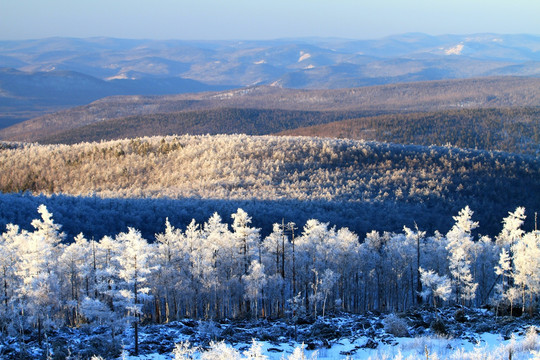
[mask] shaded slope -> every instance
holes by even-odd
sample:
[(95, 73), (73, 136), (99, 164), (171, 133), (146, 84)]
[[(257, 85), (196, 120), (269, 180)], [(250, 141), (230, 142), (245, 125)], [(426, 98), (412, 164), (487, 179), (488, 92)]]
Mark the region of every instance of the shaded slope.
[(250, 135), (263, 135), (315, 124), (323, 124), (344, 119), (373, 115), (376, 111), (352, 111), (348, 112), (330, 111), (325, 112), (315, 111), (307, 111), (229, 108), (219, 109), (133, 116), (99, 122), (38, 139), (39, 143), (58, 143), (69, 144), (86, 141), (96, 141), (159, 135), (174, 135), (189, 134), (193, 135), (214, 134), (233, 134), (242, 133)]
[(331, 90), (296, 90), (265, 86), (218, 92), (161, 96), (127, 96), (106, 98), (87, 105), (33, 119), (0, 131), (0, 138), (21, 141), (35, 141), (40, 138), (86, 125), (116, 118), (136, 115), (161, 114), (183, 111), (204, 110), (220, 108), (246, 108), (312, 111), (374, 111), (395, 112), (430, 111), (448, 109), (491, 107), (536, 106), (540, 103), (540, 78), (499, 77), (491, 78), (426, 82), (347, 89)]
[(500, 109), (468, 109), (421, 113), (399, 114), (391, 114), (355, 119), (349, 119), (337, 122), (283, 131), (280, 135), (311, 136), (373, 140), (406, 144), (433, 145), (442, 145), (449, 144), (463, 148), (476, 148), (488, 150), (497, 150), (535, 155), (540, 154), (540, 108), (504, 108)]

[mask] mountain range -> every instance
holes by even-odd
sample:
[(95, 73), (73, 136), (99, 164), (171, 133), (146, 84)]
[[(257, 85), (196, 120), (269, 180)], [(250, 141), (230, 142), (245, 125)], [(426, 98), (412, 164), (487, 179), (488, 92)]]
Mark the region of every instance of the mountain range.
[(157, 95), (220, 90), (259, 85), (300, 89), (335, 89), (409, 82), (494, 76), (540, 76), (540, 36), (487, 34), (434, 36), (413, 33), (371, 40), (326, 39), (322, 38), (286, 39), (267, 41), (167, 41), (102, 38), (77, 39), (71, 38), (56, 38), (16, 41), (0, 41), (0, 127), (6, 127), (18, 122), (75, 105), (83, 105), (109, 95)]

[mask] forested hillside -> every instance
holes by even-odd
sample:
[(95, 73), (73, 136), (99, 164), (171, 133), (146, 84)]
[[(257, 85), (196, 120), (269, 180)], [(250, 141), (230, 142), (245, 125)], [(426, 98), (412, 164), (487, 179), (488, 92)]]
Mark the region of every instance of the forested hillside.
[(540, 108), (462, 109), (423, 113), (394, 113), (375, 116), (378, 111), (299, 111), (252, 109), (228, 109), (222, 109), (133, 116), (105, 121), (62, 132), (52, 136), (40, 138), (39, 143), (61, 143), (68, 144), (86, 141), (97, 141), (157, 135), (189, 134), (193, 135), (242, 133), (250, 135), (278, 134), (372, 140), (402, 144), (433, 145), (450, 145), (462, 148), (471, 148), (529, 154), (534, 155), (540, 153)]
[[(467, 206), (453, 216), (453, 225), (447, 232), (430, 235), (423, 231), (406, 227), (398, 232), (370, 232), (363, 242), (347, 228), (338, 229), (316, 219), (309, 219), (305, 224), (275, 223), (271, 233), (262, 237), (259, 229), (253, 226), (251, 216), (240, 208), (230, 215), (231, 225), (216, 212), (202, 223), (172, 224), (165, 219), (162, 230), (151, 239), (147, 239), (135, 228), (98, 239), (90, 239), (80, 232), (70, 244), (65, 244), (65, 235), (46, 206), (40, 205), (29, 232), (12, 223), (0, 235), (0, 299), (4, 311), (0, 312), (0, 334), (11, 337), (8, 348), (15, 342), (21, 344), (30, 336), (49, 346), (46, 334), (66, 326), (85, 329), (94, 339), (93, 345), (80, 350), (77, 344), (64, 344), (66, 348), (91, 355), (96, 353), (119, 356), (120, 338), (127, 339), (135, 354), (139, 353), (139, 325), (144, 324), (159, 324), (188, 319), (200, 319), (285, 318), (295, 325), (323, 318), (332, 312), (365, 313), (369, 311), (404, 312), (424, 302), (435, 309), (445, 304), (475, 306), (491, 304), (495, 315), (504, 314), (515, 315), (535, 311), (540, 293), (540, 232), (523, 230), (527, 210), (520, 206), (506, 214), (495, 237), (475, 236), (478, 225), (473, 211)], [(386, 318), (384, 330), (397, 336), (409, 336), (406, 321), (393, 314)], [(446, 334), (446, 325), (437, 316), (436, 320), (425, 319), (436, 334)], [(457, 321), (469, 321), (462, 309), (454, 315)], [(207, 338), (219, 333), (207, 327)], [(331, 341), (340, 335), (335, 331), (327, 335)], [(321, 331), (333, 329), (320, 323)], [(57, 354), (64, 349), (56, 347)]]
[[(157, 96), (122, 96), (105, 98), (87, 105), (74, 108), (32, 119), (5, 129), (0, 129), (0, 139), (19, 141), (37, 141), (43, 138), (89, 125), (123, 117), (160, 114), (228, 108), (312, 111), (344, 111), (370, 113), (418, 112), (448, 110), (466, 108), (494, 108), (538, 106), (540, 102), (540, 78), (502, 77), (490, 77), (488, 78), (435, 81), (332, 90), (302, 90), (284, 89), (273, 86), (259, 86), (219, 92)], [(247, 130), (251, 130), (251, 125), (247, 124)]]
[(399, 113), (345, 120), (337, 122), (282, 131), (282, 135), (294, 135), (328, 137), (371, 140), (404, 144), (433, 145), (444, 145), (448, 144), (462, 148), (473, 148), (530, 154), (535, 155), (540, 154), (540, 108), (501, 108), (497, 109), (466, 109), (407, 114)]
[[(248, 203), (246, 210), (253, 213), (257, 226), (269, 229), (268, 221), (279, 221), (281, 215), (292, 221), (314, 217), (353, 229), (362, 234), (370, 230), (392, 230), (416, 220), (425, 230), (448, 229), (448, 216), (467, 205), (475, 208), (487, 234), (497, 230), (501, 216), (519, 205), (536, 212), (540, 201), (540, 165), (537, 157), (445, 147), (406, 146), (363, 141), (289, 137), (255, 137), (242, 135), (220, 136), (193, 136), (159, 137), (70, 145), (5, 144), (0, 152), (0, 182), (2, 192), (60, 193), (70, 195), (93, 196), (89, 200), (73, 199), (73, 214), (85, 215), (76, 206), (101, 208), (99, 197), (150, 198), (167, 198), (163, 200), (132, 202), (132, 210), (126, 201), (108, 200), (109, 213), (126, 219), (125, 211), (139, 220), (148, 217), (143, 223), (145, 234), (156, 232), (165, 216), (176, 216), (167, 211), (167, 207), (183, 207), (168, 199), (181, 199), (193, 208), (193, 214), (182, 210), (182, 220), (207, 216), (210, 206), (197, 208), (193, 202), (221, 201), (222, 211), (228, 211), (242, 201)], [(16, 199), (3, 197), (3, 218), (7, 223), (22, 219), (12, 209), (22, 212), (25, 206), (11, 206)], [(106, 219), (105, 223), (112, 224), (115, 232), (122, 223)], [(103, 224), (98, 222), (96, 229), (103, 229)]]
[(308, 111), (269, 109), (222, 108), (221, 109), (140, 115), (108, 120), (61, 132), (51, 136), (39, 138), (39, 142), (44, 144), (51, 143), (74, 144), (72, 143), (131, 138), (160, 135), (176, 135), (235, 134), (262, 135), (276, 133), (288, 129), (294, 129), (299, 127), (332, 122), (347, 119), (372, 115), (380, 113), (376, 111)]

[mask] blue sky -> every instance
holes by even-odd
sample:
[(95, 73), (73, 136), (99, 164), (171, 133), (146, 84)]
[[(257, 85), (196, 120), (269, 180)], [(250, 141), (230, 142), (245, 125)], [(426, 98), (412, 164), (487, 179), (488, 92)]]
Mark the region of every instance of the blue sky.
[(41, 38), (53, 36), (82, 37), (104, 36), (127, 38), (215, 40), (224, 39), (269, 39), (313, 36), (367, 39), (408, 32), (423, 32), (429, 34), (463, 34), (489, 32), (498, 33), (519, 33), (540, 34), (540, 0), (376, 0), (372, 1), (356, 0), (0, 0), (0, 39), (7, 40)]

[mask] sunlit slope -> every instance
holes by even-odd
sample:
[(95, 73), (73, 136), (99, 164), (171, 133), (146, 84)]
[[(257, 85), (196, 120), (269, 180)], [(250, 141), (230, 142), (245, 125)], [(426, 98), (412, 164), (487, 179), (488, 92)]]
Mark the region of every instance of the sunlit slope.
[(445, 214), (451, 214), (466, 205), (473, 207), (483, 219), (484, 224), (499, 218), (517, 206), (524, 206), (532, 211), (539, 208), (540, 200), (540, 163), (537, 157), (445, 147), (404, 146), (372, 142), (294, 137), (255, 137), (242, 135), (218, 136), (197, 136), (159, 137), (70, 145), (29, 145), (0, 151), (0, 182), (3, 192), (27, 191), (108, 197), (191, 199), (209, 199), (267, 201), (327, 202), (329, 207), (366, 206), (385, 203), (384, 210), (379, 206), (381, 222), (386, 222), (388, 216), (406, 217), (408, 211), (418, 212), (419, 205), (430, 219)]

